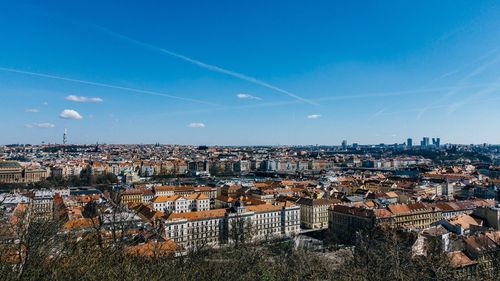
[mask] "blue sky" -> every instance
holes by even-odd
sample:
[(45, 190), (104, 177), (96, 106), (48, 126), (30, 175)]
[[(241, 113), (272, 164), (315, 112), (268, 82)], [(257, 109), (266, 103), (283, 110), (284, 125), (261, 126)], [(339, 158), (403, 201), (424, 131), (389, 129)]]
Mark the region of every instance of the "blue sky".
[(500, 143), (500, 3), (493, 1), (183, 1), (48, 1), (0, 1), (0, 133), (0, 144), (21, 143), (61, 142), (63, 130), (67, 127), (71, 143), (153, 143), (246, 145), (251, 144), (338, 144), (345, 138), (350, 143), (396, 143), (412, 137), (416, 143), (422, 136), (439, 137), (446, 143)]

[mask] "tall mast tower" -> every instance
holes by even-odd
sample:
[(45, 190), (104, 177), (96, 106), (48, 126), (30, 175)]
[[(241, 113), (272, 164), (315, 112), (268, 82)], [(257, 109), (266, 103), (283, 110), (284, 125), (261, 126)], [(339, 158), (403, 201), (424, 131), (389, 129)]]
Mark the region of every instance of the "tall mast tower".
[(65, 128), (63, 136), (63, 144), (66, 145), (67, 143), (67, 129)]

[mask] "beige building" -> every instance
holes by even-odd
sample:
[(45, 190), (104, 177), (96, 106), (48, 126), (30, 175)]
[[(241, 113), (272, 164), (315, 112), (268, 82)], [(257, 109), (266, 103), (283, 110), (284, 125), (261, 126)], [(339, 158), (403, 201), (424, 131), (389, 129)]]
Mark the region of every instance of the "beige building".
[(128, 189), (123, 191), (120, 195), (120, 202), (125, 205), (131, 203), (143, 203), (143, 190), (138, 188), (133, 188), (135, 189)]
[(315, 229), (319, 229), (328, 228), (328, 211), (329, 207), (333, 205), (333, 201), (326, 199), (319, 199), (301, 198), (295, 203), (300, 206), (300, 220), (302, 228)]
[(10, 161), (3, 161), (1, 162), (0, 163), (0, 182), (3, 183), (21, 183), (22, 181), (22, 172), (23, 168), (20, 166), (18, 162)]
[(21, 166), (18, 162), (14, 161), (0, 161), (0, 183), (29, 183), (38, 182), (47, 178), (48, 174), (47, 170), (39, 168), (25, 168)]
[(394, 216), (394, 224), (397, 226), (401, 226), (412, 227), (422, 229), (430, 227), (432, 223), (435, 223), (443, 218), (442, 212), (439, 208), (432, 207), (422, 203), (415, 203), (413, 204), (390, 204), (387, 208)]

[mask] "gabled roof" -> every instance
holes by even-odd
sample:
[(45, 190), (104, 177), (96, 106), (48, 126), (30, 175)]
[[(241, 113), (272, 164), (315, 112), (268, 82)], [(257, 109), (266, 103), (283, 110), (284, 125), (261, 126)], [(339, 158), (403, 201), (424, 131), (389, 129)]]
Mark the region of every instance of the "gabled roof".
[(452, 252), (448, 253), (448, 258), (449, 256), (451, 266), (454, 268), (459, 268), (477, 264), (477, 262), (473, 261), (468, 257), (461, 251), (454, 251), (456, 252)]
[(330, 200), (326, 199), (317, 199), (305, 198), (301, 197), (296, 203), (300, 205), (317, 206), (327, 205), (331, 205), (334, 203)]
[(464, 239), (464, 241), (468, 248), (471, 249), (480, 254), (489, 252), (498, 248), (499, 246), (487, 236), (485, 234), (481, 234), (477, 236), (471, 236)]
[(498, 245), (500, 246), (500, 231), (491, 231), (484, 234), (487, 236), (487, 237)]
[(150, 257), (170, 255), (174, 254), (174, 253), (177, 248), (176, 244), (171, 240), (166, 241), (162, 242), (151, 241), (137, 245), (131, 246), (126, 246), (124, 250), (126, 254), (131, 255), (146, 257)]
[(470, 229), (471, 225), (481, 226), (482, 224), (482, 220), (474, 218), (467, 214), (463, 214), (449, 219), (449, 223), (455, 226), (458, 226), (465, 230), (466, 230)]
[(173, 191), (178, 187), (174, 186), (157, 186), (153, 188), (155, 192), (162, 191)]
[(173, 195), (171, 196), (157, 196), (152, 199), (153, 204), (154, 203), (158, 203), (171, 201), (175, 201), (182, 197), (183, 196), (177, 195)]
[(283, 206), (278, 205), (266, 204), (263, 204), (259, 205), (245, 206), (245, 208), (248, 212), (249, 211), (257, 213), (267, 212), (280, 211), (282, 207)]
[(372, 218), (376, 215), (375, 214), (372, 209), (367, 209), (358, 207), (354, 207), (343, 205), (334, 205), (333, 207), (333, 211), (336, 212), (345, 214), (349, 214), (354, 216), (366, 218)]
[(439, 236), (444, 235), (448, 233), (450, 233), (441, 225), (437, 225), (439, 226), (434, 226), (426, 229), (422, 232), (425, 234), (433, 236)]
[(373, 209), (373, 211), (375, 215), (375, 217), (380, 218), (389, 218), (393, 216), (393, 215), (389, 210), (383, 209)]

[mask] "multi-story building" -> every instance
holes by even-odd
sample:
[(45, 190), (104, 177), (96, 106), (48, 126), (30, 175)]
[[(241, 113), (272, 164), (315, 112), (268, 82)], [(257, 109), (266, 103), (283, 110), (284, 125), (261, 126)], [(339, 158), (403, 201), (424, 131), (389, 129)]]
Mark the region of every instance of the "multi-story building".
[(174, 193), (176, 187), (174, 186), (155, 186), (154, 188), (154, 192), (155, 196), (172, 196), (176, 193)]
[(29, 183), (38, 182), (47, 178), (48, 176), (48, 172), (46, 169), (30, 167), (26, 168), (22, 167), (18, 162), (14, 161), (0, 161), (0, 183)]
[(120, 196), (120, 201), (122, 204), (137, 203), (143, 203), (143, 190), (138, 188), (133, 188), (135, 189), (128, 189), (122, 192)]
[(191, 194), (183, 195), (161, 196), (154, 197), (152, 201), (154, 211), (160, 211), (168, 213), (183, 213), (195, 211), (203, 211), (210, 210), (210, 199), (206, 195), (202, 194), (196, 194)]
[(428, 206), (422, 203), (416, 203), (412, 204), (392, 204), (388, 206), (388, 210), (394, 215), (394, 221), (395, 225), (400, 226), (405, 226), (417, 228), (422, 229), (430, 227), (434, 223), (442, 219), (442, 212), (437, 208)]
[(190, 161), (188, 164), (188, 169), (190, 173), (194, 175), (203, 174), (209, 174), (209, 170), (210, 166), (208, 161), (204, 160), (205, 161)]
[(177, 245), (186, 248), (207, 244), (216, 247), (227, 244), (245, 241), (253, 241), (269, 238), (290, 237), (300, 232), (300, 207), (291, 203), (261, 204), (263, 205), (245, 206), (240, 200), (228, 209), (219, 209), (186, 213), (181, 213), (171, 214), (164, 223), (166, 238), (172, 239)]
[(10, 161), (3, 161), (1, 162), (0, 163), (0, 182), (5, 183), (17, 183), (22, 182), (22, 168), (18, 162)]
[(329, 209), (329, 220), (328, 218), (330, 232), (331, 231), (336, 234), (339, 239), (346, 241), (351, 240), (357, 232), (369, 230), (378, 225), (393, 225), (393, 214), (385, 209), (371, 209), (342, 205), (335, 205)]
[(250, 162), (251, 161), (245, 160), (238, 160), (234, 165), (234, 171), (238, 173), (242, 173), (249, 172), (251, 167)]
[(199, 194), (203, 194), (209, 198), (210, 202), (210, 207), (213, 208), (215, 207), (215, 199), (217, 196), (217, 187), (201, 186), (197, 187), (193, 186), (155, 186), (154, 191), (155, 196), (167, 196), (180, 195)]
[(34, 220), (49, 220), (53, 218), (53, 211), (54, 207), (53, 200), (53, 195), (52, 191), (48, 190), (39, 190), (34, 192), (30, 195), (29, 208), (29, 217)]
[(409, 147), (412, 147), (413, 145), (413, 139), (412, 138), (408, 138), (407, 141), (406, 145)]
[(301, 227), (305, 228), (314, 229), (320, 229), (328, 227), (328, 207), (332, 206), (333, 202), (327, 199), (319, 199), (301, 198), (295, 202), (300, 206), (300, 217)]

